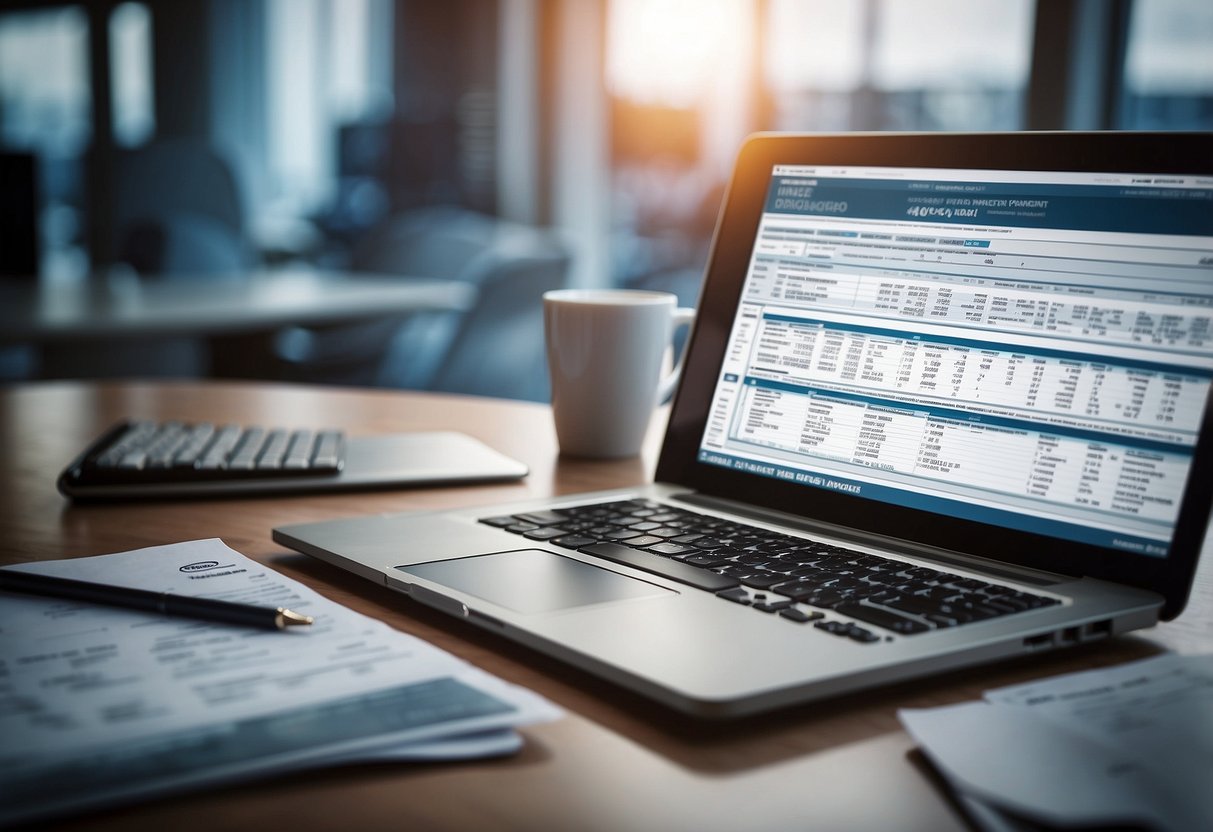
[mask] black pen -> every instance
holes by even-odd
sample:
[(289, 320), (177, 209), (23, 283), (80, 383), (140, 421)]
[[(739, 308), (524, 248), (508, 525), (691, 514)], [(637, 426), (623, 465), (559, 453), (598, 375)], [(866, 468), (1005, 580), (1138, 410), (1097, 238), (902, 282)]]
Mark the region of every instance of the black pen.
[(313, 624), (313, 618), (282, 608), (271, 608), (211, 599), (182, 596), (169, 592), (159, 592), (108, 585), (18, 571), (0, 569), (0, 589), (159, 613), (164, 615), (194, 618), (230, 624), (281, 630), (289, 626), (308, 625)]

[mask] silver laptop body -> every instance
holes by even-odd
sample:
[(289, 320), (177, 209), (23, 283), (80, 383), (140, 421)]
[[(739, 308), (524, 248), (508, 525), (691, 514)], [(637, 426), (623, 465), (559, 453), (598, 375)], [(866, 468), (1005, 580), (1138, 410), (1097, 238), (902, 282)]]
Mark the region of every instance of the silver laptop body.
[[(1208, 135), (1093, 134), (887, 135), (757, 136), (742, 149), (719, 221), (682, 384), (675, 400), (654, 484), (636, 488), (451, 512), (370, 516), (276, 528), (273, 539), (690, 714), (735, 717), (996, 659), (1091, 642), (1174, 617), (1185, 603), (1206, 527), (1211, 497), (1208, 405), (1213, 375), (1213, 142)], [(644, 536), (612, 532), (642, 524)]]

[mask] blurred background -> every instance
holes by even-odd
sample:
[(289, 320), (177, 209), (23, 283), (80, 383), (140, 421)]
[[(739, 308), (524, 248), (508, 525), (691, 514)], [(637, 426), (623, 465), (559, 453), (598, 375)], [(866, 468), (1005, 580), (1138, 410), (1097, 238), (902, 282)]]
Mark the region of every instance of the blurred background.
[[(1213, 4), (1203, 0), (279, 0), (169, 0), (150, 2), (8, 0), (0, 10), (0, 383), (44, 378), (240, 377), (452, 391), (539, 400), (547, 398), (538, 297), (549, 287), (604, 286), (662, 289), (694, 304), (726, 176), (743, 137), (754, 131), (1114, 129), (1213, 130)], [(358, 288), (361, 306), (339, 312), (343, 289)], [(186, 322), (169, 333), (139, 316)], [(391, 291), (410, 286), (423, 288), (410, 300)], [(461, 287), (461, 293), (434, 294), (435, 284)]]

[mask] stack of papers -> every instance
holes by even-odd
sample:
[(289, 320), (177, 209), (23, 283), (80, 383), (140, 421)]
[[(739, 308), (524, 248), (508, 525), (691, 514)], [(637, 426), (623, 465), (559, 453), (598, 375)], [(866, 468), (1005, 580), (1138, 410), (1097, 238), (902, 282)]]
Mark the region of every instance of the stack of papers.
[(1123, 825), (1173, 831), (1211, 828), (1213, 803), (1213, 656), (1182, 656), (1169, 654), (1108, 669), (1089, 671), (986, 692), (983, 701), (932, 709), (900, 711), (899, 719), (952, 787), (976, 824), (989, 831)]
[(515, 727), (560, 716), (557, 708), (535, 694), (503, 682), (422, 641), (348, 609), (211, 539), (97, 557), (25, 564), (8, 568), (87, 581), (289, 609), (316, 618), (313, 626), (267, 631), (0, 591), (0, 794), (0, 826), (212, 783), (332, 763), (378, 760), (446, 759), (507, 753), (521, 746)]

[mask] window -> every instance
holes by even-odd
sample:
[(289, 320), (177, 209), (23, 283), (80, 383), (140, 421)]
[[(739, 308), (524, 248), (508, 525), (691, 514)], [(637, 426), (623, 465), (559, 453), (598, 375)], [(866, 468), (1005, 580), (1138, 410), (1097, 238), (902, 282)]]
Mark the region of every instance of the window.
[(80, 244), (83, 192), (80, 159), (91, 138), (92, 103), (88, 67), (88, 20), (81, 7), (15, 12), (0, 15), (0, 146), (36, 155), (38, 164), (40, 269), (43, 275), (75, 277), (87, 272), (87, 258)]
[(1033, 11), (1032, 0), (921, 0), (912, 4), (890, 0), (773, 0), (766, 23), (765, 74), (774, 98), (774, 123), (762, 127), (793, 130), (947, 130), (1007, 130), (1021, 128), (1023, 96), (1030, 64)]
[(619, 238), (612, 246), (612, 280), (619, 284), (674, 291), (688, 303), (693, 302), (720, 194), (738, 146), (751, 129), (753, 37), (759, 5), (753, 0), (612, 0), (607, 6), (605, 79), (610, 105), (612, 176), (611, 182), (612, 220)]
[(113, 136), (118, 145), (130, 147), (138, 146), (152, 137), (155, 127), (151, 61), (151, 23), (149, 10), (145, 4), (129, 2), (117, 6), (110, 15), (109, 29), (112, 71), (113, 119)]
[(91, 101), (87, 60), (88, 23), (84, 11), (76, 6), (61, 9), (13, 13), (0, 16), (0, 140), (7, 146), (61, 156), (75, 155), (83, 149), (90, 137)]
[(1135, 0), (1131, 15), (1125, 66), (1122, 123), (1127, 129), (1213, 129), (1213, 6), (1203, 0)]
[(267, 8), (267, 67), (269, 112), (269, 164), (273, 181), (272, 186), (287, 211), (299, 216), (315, 210), (331, 197), (335, 182), (334, 139), (336, 128), (343, 123), (380, 115), (391, 109), (391, 4), (389, 0), (269, 0)]

